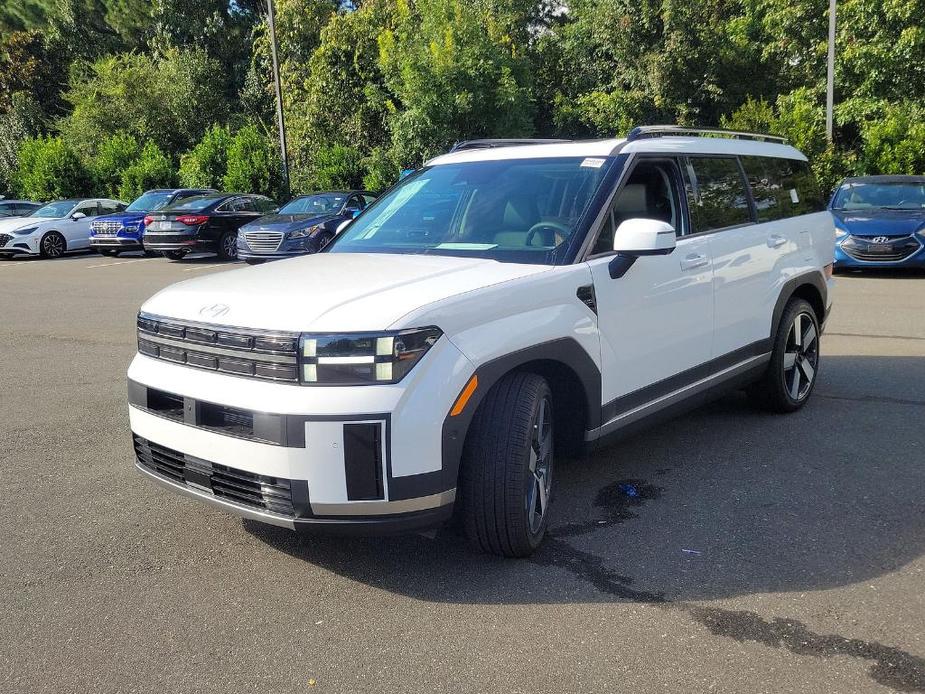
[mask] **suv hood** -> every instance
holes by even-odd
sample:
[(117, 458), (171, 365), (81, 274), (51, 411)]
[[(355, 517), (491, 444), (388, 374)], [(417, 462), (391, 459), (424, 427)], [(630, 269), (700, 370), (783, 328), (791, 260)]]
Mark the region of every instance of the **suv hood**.
[(832, 211), (837, 226), (853, 235), (868, 236), (907, 236), (925, 226), (925, 210), (893, 210), (877, 208), (861, 210), (839, 211)]
[[(552, 267), (498, 262), (493, 260), (425, 255), (322, 253), (192, 279), (169, 287), (157, 294), (142, 306), (142, 311), (167, 317), (236, 327), (303, 332), (364, 331), (409, 327), (400, 324), (400, 319), (410, 312), (443, 299), (518, 278), (549, 271)], [(229, 309), (219, 318), (213, 318), (216, 305)]]
[(303, 215), (267, 215), (242, 227), (242, 231), (246, 232), (263, 231), (272, 231), (286, 233), (322, 223), (335, 217), (337, 215), (314, 215), (307, 214)]
[(92, 223), (99, 221), (106, 222), (110, 222), (114, 221), (119, 222), (123, 225), (127, 223), (134, 224), (142, 221), (149, 212), (121, 212), (98, 216), (92, 220), (91, 225), (92, 229)]

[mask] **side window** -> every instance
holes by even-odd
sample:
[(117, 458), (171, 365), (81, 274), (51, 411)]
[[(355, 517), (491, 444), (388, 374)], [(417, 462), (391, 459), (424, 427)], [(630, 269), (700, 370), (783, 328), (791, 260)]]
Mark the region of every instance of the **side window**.
[(784, 205), (788, 208), (787, 216), (803, 215), (822, 211), (826, 209), (826, 201), (821, 189), (807, 161), (784, 159), (776, 160), (779, 169), (782, 187), (785, 193)]
[(236, 211), (247, 213), (255, 213), (258, 211), (257, 206), (254, 200), (250, 198), (240, 198), (236, 203)]
[(756, 208), (758, 222), (765, 222), (774, 221), (788, 216), (789, 200), (789, 195), (782, 185), (780, 168), (777, 164), (778, 160), (766, 157), (749, 156), (740, 158), (751, 189)]
[(99, 215), (98, 206), (97, 202), (91, 202), (87, 203), (83, 203), (76, 208), (74, 212), (79, 212), (84, 214), (87, 218), (91, 218), (95, 217)]
[(613, 251), (614, 237), (621, 223), (629, 219), (638, 218), (653, 219), (670, 223), (679, 235), (682, 231), (681, 214), (677, 167), (671, 162), (643, 160), (636, 165), (615, 199), (603, 228), (591, 252), (592, 256)]
[(100, 214), (109, 214), (114, 213), (120, 211), (125, 208), (121, 204), (114, 201), (102, 201), (100, 204)]
[(256, 201), (257, 207), (259, 212), (264, 213), (269, 213), (278, 208), (276, 203), (272, 200), (268, 198), (258, 198)]
[(354, 211), (363, 210), (363, 205), (360, 196), (356, 195), (351, 195), (344, 206), (344, 211), (348, 213)]
[(364, 208), (369, 205), (373, 203), (376, 198), (376, 197), (372, 195), (368, 195), (364, 194), (362, 197), (364, 201)]
[(685, 164), (685, 183), (693, 231), (702, 232), (744, 224), (751, 222), (751, 214), (746, 187), (736, 158), (728, 157), (689, 157)]

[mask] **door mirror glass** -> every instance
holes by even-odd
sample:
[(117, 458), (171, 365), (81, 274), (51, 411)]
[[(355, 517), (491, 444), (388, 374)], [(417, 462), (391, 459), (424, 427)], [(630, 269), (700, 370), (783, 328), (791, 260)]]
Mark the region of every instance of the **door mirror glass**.
[(640, 256), (647, 255), (662, 255), (671, 253), (676, 245), (676, 230), (672, 225), (664, 221), (642, 218), (633, 218), (625, 221), (620, 224), (614, 236), (613, 250), (624, 255)]
[(73, 221), (78, 221), (82, 219), (86, 218), (86, 214), (82, 212), (74, 212), (71, 217)]

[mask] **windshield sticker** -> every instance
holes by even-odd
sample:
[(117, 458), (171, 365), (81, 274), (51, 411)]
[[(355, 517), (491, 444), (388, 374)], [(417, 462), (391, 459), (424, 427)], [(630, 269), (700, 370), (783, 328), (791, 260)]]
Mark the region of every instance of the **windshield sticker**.
[(589, 168), (601, 168), (605, 162), (605, 159), (601, 158), (585, 158), (580, 165), (580, 167)]

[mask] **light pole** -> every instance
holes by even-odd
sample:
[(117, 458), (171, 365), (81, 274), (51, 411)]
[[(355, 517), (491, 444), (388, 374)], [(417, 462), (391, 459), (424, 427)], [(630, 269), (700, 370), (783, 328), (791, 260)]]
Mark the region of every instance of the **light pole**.
[(287, 145), (280, 76), (275, 25), (274, 5), (273, 0), (268, 0), (268, 23), (270, 32), (272, 61), (275, 90), (282, 165), (284, 192), (287, 198), (290, 196), (290, 186)]
[(826, 110), (826, 133), (827, 141), (831, 144), (833, 140), (833, 120), (834, 98), (834, 70), (835, 48), (836, 24), (836, 6), (837, 0), (830, 0), (829, 5), (829, 21), (828, 44), (827, 69)]

